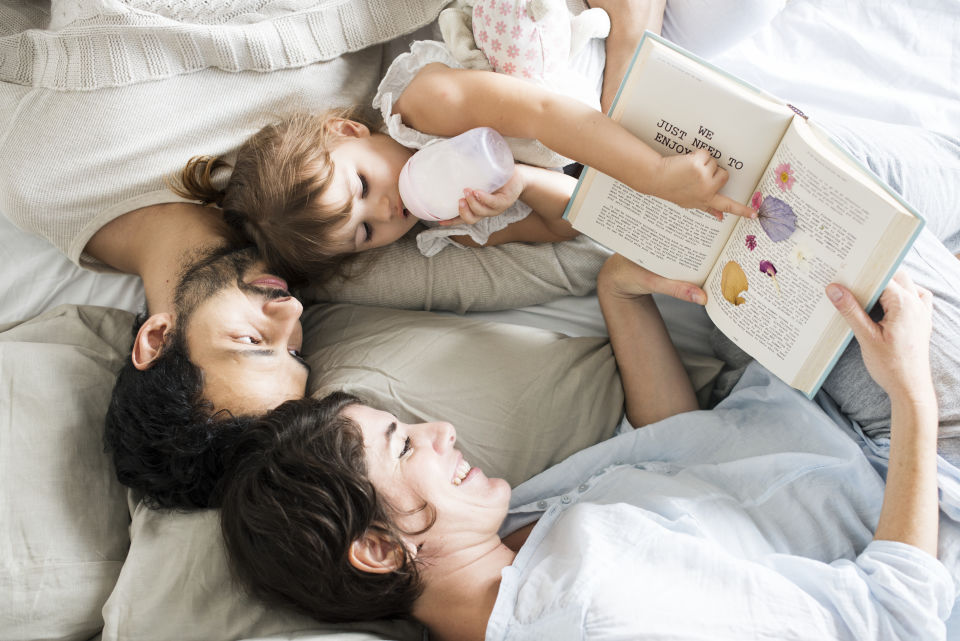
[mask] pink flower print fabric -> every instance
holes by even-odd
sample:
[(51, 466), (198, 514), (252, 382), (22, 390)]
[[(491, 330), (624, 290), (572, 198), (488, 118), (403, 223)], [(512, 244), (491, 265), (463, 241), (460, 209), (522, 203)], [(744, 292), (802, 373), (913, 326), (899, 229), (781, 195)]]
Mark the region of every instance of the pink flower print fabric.
[(536, 22), (526, 8), (530, 0), (477, 0), (473, 10), (473, 27), (475, 42), (487, 57), (494, 71), (534, 80), (541, 79), (546, 75), (562, 70), (568, 59), (570, 46), (570, 16), (564, 0), (555, 0), (555, 6)]

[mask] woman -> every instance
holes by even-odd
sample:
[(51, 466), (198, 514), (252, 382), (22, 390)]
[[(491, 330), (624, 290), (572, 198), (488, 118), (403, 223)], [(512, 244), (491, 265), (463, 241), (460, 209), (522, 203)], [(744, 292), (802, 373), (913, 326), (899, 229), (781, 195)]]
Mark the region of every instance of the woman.
[[(878, 324), (869, 319), (846, 289), (831, 284), (826, 292), (855, 330), (870, 372), (892, 397), (893, 421), (890, 468), (885, 490), (855, 443), (796, 393), (773, 394), (778, 384), (746, 390), (752, 407), (768, 414), (765, 425), (751, 426), (742, 407), (743, 423), (714, 431), (683, 427), (681, 413), (696, 409), (693, 394), (648, 292), (656, 277), (616, 256), (600, 272), (599, 295), (624, 384), (629, 422), (635, 427), (674, 417), (644, 431), (653, 450), (676, 435), (682, 456), (637, 458), (622, 436), (606, 444), (607, 459), (590, 459), (592, 448), (560, 465), (569, 490), (558, 498), (516, 507), (502, 539), (500, 526), (509, 511), (510, 487), (466, 463), (455, 447), (455, 430), (447, 423), (407, 425), (346, 395), (285, 404), (261, 425), (248, 431), (235, 453), (222, 504), (223, 531), (236, 572), (256, 595), (331, 622), (411, 615), (427, 626), (433, 639), (570, 638), (792, 638), (881, 639), (942, 637), (954, 594), (948, 570), (937, 561), (936, 404), (928, 363), (931, 297), (899, 274), (880, 298), (887, 316)], [(691, 415), (707, 424), (714, 411)]]

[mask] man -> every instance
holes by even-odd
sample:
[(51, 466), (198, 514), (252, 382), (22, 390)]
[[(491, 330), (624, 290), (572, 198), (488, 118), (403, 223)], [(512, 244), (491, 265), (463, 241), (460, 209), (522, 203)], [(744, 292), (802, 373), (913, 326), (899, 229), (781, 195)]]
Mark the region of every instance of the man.
[(193, 204), (172, 203), (150, 206), (119, 216), (95, 233), (86, 246), (86, 253), (103, 264), (142, 277), (147, 300), (147, 312), (136, 319), (131, 357), (118, 376), (106, 420), (106, 443), (113, 456), (119, 481), (143, 493), (149, 504), (159, 507), (206, 507), (220, 472), (220, 455), (230, 435), (252, 418), (288, 400), (304, 396), (308, 367), (299, 354), (302, 344), (301, 303), (287, 292), (286, 281), (266, 271), (252, 248), (237, 249), (230, 246), (219, 214)]

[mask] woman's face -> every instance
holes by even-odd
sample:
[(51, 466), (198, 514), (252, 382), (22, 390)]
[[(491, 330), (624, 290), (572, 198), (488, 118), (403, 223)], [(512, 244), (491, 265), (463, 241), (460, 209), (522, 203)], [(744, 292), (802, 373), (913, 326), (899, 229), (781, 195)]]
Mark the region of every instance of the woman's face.
[[(506, 514), (510, 496), (510, 487), (504, 479), (489, 479), (479, 468), (471, 467), (455, 446), (456, 432), (451, 424), (443, 422), (408, 425), (397, 420), (392, 414), (364, 406), (356, 405), (347, 408), (343, 413), (360, 426), (363, 434), (368, 475), (376, 490), (399, 512), (414, 512), (427, 503), (436, 511), (436, 522), (423, 534), (415, 537), (415, 544), (424, 544), (424, 552), (438, 552), (442, 549), (459, 549), (477, 539), (483, 540), (496, 533)], [(426, 508), (408, 516), (397, 516), (396, 524), (407, 532), (418, 532), (428, 525), (431, 512)]]

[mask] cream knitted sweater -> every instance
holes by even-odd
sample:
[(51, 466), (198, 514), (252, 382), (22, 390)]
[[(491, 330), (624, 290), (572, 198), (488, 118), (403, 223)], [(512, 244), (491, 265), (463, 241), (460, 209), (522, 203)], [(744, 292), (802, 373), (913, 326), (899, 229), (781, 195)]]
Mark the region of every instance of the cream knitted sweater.
[(0, 210), (21, 228), (44, 236), (74, 261), (92, 265), (81, 253), (88, 239), (109, 220), (138, 207), (178, 199), (164, 187), (163, 178), (178, 171), (193, 154), (227, 154), (269, 120), (293, 110), (369, 104), (381, 72), (386, 47), (371, 47), (433, 23), (446, 0), (121, 0), (54, 0), (49, 8), (7, 0), (0, 7), (0, 189)]

